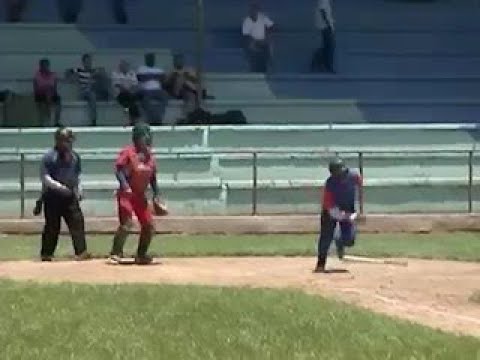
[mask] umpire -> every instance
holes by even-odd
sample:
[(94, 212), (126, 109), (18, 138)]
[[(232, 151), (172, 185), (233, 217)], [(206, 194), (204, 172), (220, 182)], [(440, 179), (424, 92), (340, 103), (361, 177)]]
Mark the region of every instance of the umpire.
[(41, 261), (52, 261), (53, 256), (57, 245), (61, 226), (61, 217), (65, 220), (72, 238), (76, 260), (85, 260), (91, 257), (87, 250), (84, 226), (84, 217), (79, 203), (82, 198), (82, 191), (80, 178), (81, 172), (81, 158), (72, 148), (74, 137), (73, 133), (69, 128), (61, 127), (55, 133), (55, 146), (45, 154), (42, 160), (40, 173), (43, 190), (45, 224), (42, 236)]

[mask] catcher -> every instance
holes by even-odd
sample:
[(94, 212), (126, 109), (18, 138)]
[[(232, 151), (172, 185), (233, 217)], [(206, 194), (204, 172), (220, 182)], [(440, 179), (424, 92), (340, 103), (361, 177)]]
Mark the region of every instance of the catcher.
[[(356, 235), (356, 226), (355, 222), (357, 214), (355, 208), (355, 201), (357, 190), (361, 202), (363, 197), (362, 180), (360, 175), (347, 168), (341, 159), (336, 159), (329, 164), (330, 177), (326, 181), (324, 188), (322, 209), (321, 216), (321, 224), (320, 237), (318, 241), (318, 257), (315, 272), (325, 272), (326, 261), (329, 248), (335, 237), (338, 255), (341, 260), (344, 255), (344, 248), (354, 246)], [(339, 235), (335, 236), (337, 225), (339, 228)]]
[(167, 209), (159, 200), (159, 191), (157, 183), (155, 158), (151, 151), (152, 141), (151, 131), (148, 125), (144, 123), (137, 123), (133, 129), (132, 136), (133, 144), (127, 146), (122, 149), (115, 163), (116, 176), (119, 182), (119, 188), (117, 192), (118, 215), (120, 224), (114, 237), (110, 258), (112, 262), (121, 263), (124, 245), (133, 224), (132, 219), (134, 213), (137, 218), (141, 227), (135, 263), (141, 265), (150, 264), (153, 260), (147, 253), (155, 231), (153, 221), (152, 211), (146, 196), (146, 190), (150, 184), (153, 194), (153, 209), (157, 215), (167, 215)]

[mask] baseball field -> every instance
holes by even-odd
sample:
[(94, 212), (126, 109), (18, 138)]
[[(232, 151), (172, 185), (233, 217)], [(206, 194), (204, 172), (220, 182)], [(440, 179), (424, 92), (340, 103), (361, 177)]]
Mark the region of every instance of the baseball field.
[[(41, 263), (36, 260), (39, 237), (1, 236), (0, 241), (0, 359), (370, 359), (480, 359), (480, 233), (455, 233), (450, 234), (402, 234), (362, 235), (351, 255), (402, 260), (390, 263), (340, 262), (333, 257), (328, 266), (334, 271), (329, 274), (313, 274), (315, 247), (315, 237), (311, 235), (224, 236), (220, 235), (199, 236), (163, 235), (155, 238), (151, 252), (161, 255), (159, 264), (148, 266), (108, 266), (103, 258), (110, 248), (110, 237), (98, 236), (89, 238), (89, 247), (97, 259), (86, 262), (75, 262), (70, 259), (71, 245), (68, 238), (62, 238), (55, 263)], [(128, 244), (128, 252), (133, 253), (136, 245), (133, 237)]]

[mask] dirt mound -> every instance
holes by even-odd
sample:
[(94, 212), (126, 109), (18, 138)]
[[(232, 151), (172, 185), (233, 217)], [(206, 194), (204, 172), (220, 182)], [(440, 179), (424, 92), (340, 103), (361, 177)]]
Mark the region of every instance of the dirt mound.
[(442, 261), (408, 260), (408, 267), (378, 264), (339, 263), (333, 260), (329, 263), (330, 267), (340, 269), (349, 269), (348, 273), (312, 274), (313, 259), (308, 258), (261, 257), (263, 258), (210, 258), (164, 259), (159, 266), (117, 266), (107, 265), (103, 259), (87, 262), (64, 262), (44, 263), (28, 261), (0, 262), (0, 277), (21, 280), (33, 280), (45, 282), (119, 283), (196, 284), (222, 286), (238, 286), (300, 289), (309, 293), (326, 295), (381, 312), (452, 332), (480, 336), (480, 305), (468, 301), (474, 292), (480, 290), (480, 264)]

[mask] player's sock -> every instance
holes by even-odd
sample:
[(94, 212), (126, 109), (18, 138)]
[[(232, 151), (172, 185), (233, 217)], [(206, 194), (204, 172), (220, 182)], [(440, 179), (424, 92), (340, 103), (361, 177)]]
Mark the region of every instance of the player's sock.
[(141, 229), (141, 230), (137, 251), (137, 257), (140, 258), (145, 258), (147, 254), (151, 241), (153, 234), (153, 230), (151, 226), (146, 226)]
[(112, 249), (110, 254), (122, 257), (123, 255), (123, 249), (129, 233), (128, 229), (124, 226), (120, 226), (115, 234), (113, 241)]

